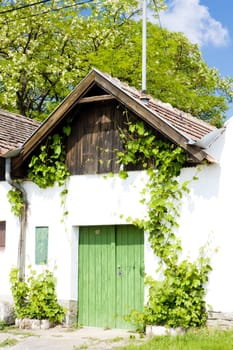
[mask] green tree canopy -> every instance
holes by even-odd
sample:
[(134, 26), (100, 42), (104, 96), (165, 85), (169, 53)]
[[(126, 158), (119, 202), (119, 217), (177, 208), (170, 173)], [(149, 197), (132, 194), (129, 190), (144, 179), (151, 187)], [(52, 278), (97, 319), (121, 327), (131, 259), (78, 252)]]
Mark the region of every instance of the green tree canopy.
[[(217, 69), (209, 67), (202, 57), (199, 47), (191, 42), (181, 33), (170, 32), (152, 23), (148, 23), (147, 30), (147, 93), (148, 93), (164, 102), (170, 103), (173, 106), (190, 113), (197, 118), (203, 119), (220, 126), (225, 117), (225, 113), (228, 108), (228, 102), (232, 102), (233, 92), (233, 81), (232, 77), (226, 78), (221, 77)], [(117, 39), (113, 46), (108, 48), (100, 47), (97, 55), (92, 52), (89, 56), (89, 62), (117, 77), (140, 89), (141, 85), (141, 22), (131, 21), (128, 28), (124, 43), (117, 45)]]
[[(1, 37), (0, 52), (0, 107), (13, 112), (17, 112), (32, 118), (44, 119), (89, 71), (93, 66), (114, 76), (140, 89), (141, 85), (141, 22), (139, 18), (134, 16), (139, 12), (137, 0), (122, 0), (83, 1), (63, 0), (43, 1), (36, 5), (34, 0), (16, 1), (17, 5), (9, 5), (9, 1), (2, 1), (0, 8), (0, 33)], [(153, 96), (176, 107), (188, 112), (197, 117), (219, 124), (224, 118), (228, 100), (232, 99), (232, 78), (222, 78), (217, 70), (209, 67), (202, 58), (199, 48), (191, 43), (180, 33), (172, 33), (148, 22), (147, 59), (147, 92)], [(164, 6), (163, 0), (158, 0), (157, 5), (159, 9)]]

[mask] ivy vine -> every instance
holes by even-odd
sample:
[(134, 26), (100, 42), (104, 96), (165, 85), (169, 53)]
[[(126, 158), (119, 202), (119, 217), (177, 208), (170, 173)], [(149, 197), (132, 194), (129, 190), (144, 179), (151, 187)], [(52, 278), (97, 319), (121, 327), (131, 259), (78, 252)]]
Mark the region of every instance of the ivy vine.
[[(70, 175), (68, 168), (65, 162), (66, 156), (65, 142), (65, 138), (70, 135), (71, 131), (70, 121), (69, 119), (67, 123), (63, 128), (61, 134), (56, 133), (52, 135), (47, 138), (46, 143), (41, 145), (39, 153), (33, 156), (28, 166), (28, 178), (36, 184), (41, 188), (45, 188), (54, 186), (56, 182), (60, 186), (65, 185), (67, 179)], [(9, 190), (7, 195), (9, 201), (11, 205), (11, 211), (18, 217), (20, 217), (22, 210), (23, 206), (24, 206), (22, 193), (18, 189), (14, 188)], [(62, 222), (64, 222), (64, 217), (69, 214), (65, 208), (65, 202), (68, 192), (67, 187), (60, 192), (61, 198), (61, 205), (63, 208), (63, 217)]]
[[(187, 259), (181, 260), (182, 247), (181, 242), (175, 235), (175, 231), (178, 227), (178, 221), (182, 197), (184, 192), (189, 192), (187, 181), (180, 185), (178, 177), (186, 161), (185, 152), (179, 147), (171, 143), (157, 138), (150, 129), (146, 127), (142, 121), (137, 122), (128, 120), (126, 129), (120, 131), (125, 151), (118, 153), (120, 163), (126, 167), (130, 164), (140, 165), (147, 170), (148, 181), (142, 193), (142, 201), (147, 207), (147, 218), (142, 220), (136, 219), (131, 222), (149, 233), (149, 241), (154, 253), (159, 259), (159, 269), (163, 276), (162, 280), (155, 280), (150, 277), (145, 278), (149, 293), (148, 301), (142, 314), (132, 310), (130, 320), (141, 326), (147, 324), (165, 325), (171, 327), (197, 327), (205, 325), (207, 318), (207, 312), (204, 298), (206, 293), (205, 285), (208, 280), (208, 275), (211, 269), (210, 260), (202, 249), (197, 260), (192, 262)], [(122, 170), (119, 176), (126, 178), (128, 173)]]
[[(46, 143), (41, 145), (39, 154), (33, 156), (29, 164), (28, 178), (38, 185), (41, 188), (45, 188), (54, 186), (56, 182), (60, 186), (66, 185), (66, 182), (70, 175), (68, 168), (65, 162), (66, 156), (65, 142), (65, 138), (70, 135), (71, 131), (70, 120), (69, 120), (62, 130), (61, 134), (56, 133), (56, 134), (51, 135), (47, 138)], [(62, 223), (65, 223), (65, 218), (68, 214), (65, 205), (68, 192), (66, 187), (60, 192), (61, 200), (61, 206), (63, 209), (63, 216), (61, 220)]]
[(60, 186), (64, 185), (66, 180), (70, 175), (67, 167), (65, 163), (66, 152), (65, 148), (64, 137), (69, 135), (71, 131), (71, 127), (68, 125), (63, 128), (61, 135), (57, 133), (48, 137), (45, 144), (41, 145), (39, 154), (33, 156), (29, 164), (28, 178), (38, 185), (39, 187), (43, 188), (52, 187), (56, 182)]
[(20, 217), (22, 212), (22, 210), (24, 206), (23, 197), (23, 196), (19, 189), (13, 188), (12, 189), (8, 191), (7, 196), (8, 200), (11, 205), (11, 210), (14, 215), (18, 217)]

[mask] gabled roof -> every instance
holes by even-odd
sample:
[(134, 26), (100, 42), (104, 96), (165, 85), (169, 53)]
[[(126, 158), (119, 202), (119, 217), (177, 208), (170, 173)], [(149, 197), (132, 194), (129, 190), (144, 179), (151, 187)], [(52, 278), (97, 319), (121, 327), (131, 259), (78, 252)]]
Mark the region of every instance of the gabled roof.
[[(18, 164), (29, 156), (31, 153), (53, 130), (67, 115), (74, 107), (80, 104), (113, 99), (118, 101), (128, 109), (135, 113), (159, 132), (171, 141), (185, 149), (189, 155), (191, 161), (198, 163), (205, 159), (213, 161), (204, 150), (202, 140), (207, 135), (209, 135), (208, 140), (215, 138), (220, 131), (216, 127), (212, 126), (207, 123), (179, 110), (152, 97), (143, 95), (138, 91), (119, 81), (119, 80), (97, 70), (93, 69), (76, 87), (49, 116), (29, 139), (24, 143), (23, 150), (17, 162)], [(93, 87), (97, 87), (103, 92), (95, 94), (96, 89)]]
[(0, 109), (0, 156), (4, 156), (9, 152), (22, 146), (25, 142), (32, 134), (38, 127), (40, 123), (34, 120), (29, 119), (21, 115), (16, 114), (4, 111)]

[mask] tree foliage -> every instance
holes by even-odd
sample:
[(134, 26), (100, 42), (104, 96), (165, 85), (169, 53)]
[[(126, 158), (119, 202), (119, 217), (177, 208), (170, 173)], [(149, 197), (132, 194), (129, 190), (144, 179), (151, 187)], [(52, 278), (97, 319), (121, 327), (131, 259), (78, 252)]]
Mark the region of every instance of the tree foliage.
[[(1, 1), (0, 8), (0, 33), (1, 37), (0, 52), (0, 104), (2, 108), (25, 115), (32, 118), (44, 119), (89, 71), (92, 67), (96, 67), (117, 77), (140, 89), (141, 85), (141, 24), (137, 0), (110, 0), (94, 1), (55, 0), (33, 5), (34, 0), (22, 0), (17, 2)], [(208, 67), (204, 61), (197, 46), (191, 44), (181, 33), (172, 33), (148, 22), (148, 80), (147, 84), (149, 93), (165, 102), (191, 113), (197, 117), (217, 123), (223, 119), (227, 106), (227, 100), (232, 98), (232, 80), (221, 78), (217, 70)], [(152, 1), (152, 8), (156, 4), (156, 11), (164, 6), (164, 0)]]
[[(170, 32), (152, 23), (148, 23), (147, 32), (147, 92), (153, 96), (191, 114), (196, 117), (211, 122), (216, 125), (220, 125), (224, 118), (228, 102), (232, 102), (233, 92), (233, 78), (222, 78), (217, 69), (209, 67), (202, 57), (201, 53), (198, 46), (189, 42), (189, 40), (181, 33)], [(141, 88), (141, 22), (131, 21), (128, 27), (125, 42), (118, 47), (116, 41), (111, 48), (100, 48), (98, 57), (95, 56), (95, 64), (103, 70), (107, 70), (111, 75), (116, 76), (120, 79), (125, 80), (131, 85), (139, 89)]]
[[(31, 117), (38, 117), (42, 119), (54, 108), (87, 73), (89, 69), (86, 59), (88, 53), (96, 51), (101, 44), (109, 45), (114, 38), (120, 35), (122, 25), (133, 15), (137, 8), (137, 1), (131, 0), (125, 2), (105, 0), (101, 2), (95, 1), (88, 3), (69, 0), (55, 0), (50, 2), (8, 12), (5, 11), (15, 8), (6, 1), (1, 2), (0, 24), (0, 32), (1, 36), (0, 53), (0, 99), (1, 107)], [(31, 0), (17, 1), (17, 5), (35, 3)]]

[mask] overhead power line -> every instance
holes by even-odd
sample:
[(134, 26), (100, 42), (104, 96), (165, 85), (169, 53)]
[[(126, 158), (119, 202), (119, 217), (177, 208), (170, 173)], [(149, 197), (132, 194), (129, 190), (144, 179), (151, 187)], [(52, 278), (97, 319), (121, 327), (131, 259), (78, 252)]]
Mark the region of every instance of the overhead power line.
[(29, 7), (35, 6), (37, 5), (51, 1), (52, 0), (42, 0), (40, 1), (28, 4), (23, 5), (18, 7), (14, 7), (0, 12), (0, 15), (3, 14), (19, 10)]
[[(4, 23), (1, 23), (1, 25), (10, 23), (15, 22), (19, 20), (22, 20), (37, 16), (46, 14), (50, 12), (57, 12), (61, 10), (73, 7), (80, 5), (86, 4), (95, 1), (93, 0), (85, 0), (87, 1), (82, 1), (75, 3), (71, 5), (62, 6), (57, 8), (51, 8), (47, 10), (38, 12), (30, 15), (24, 16), (26, 17), (21, 17), (13, 19), (8, 20)], [(45, 0), (48, 1), (52, 1), (50, 0)], [(1, 15), (1, 11), (0, 13)]]

